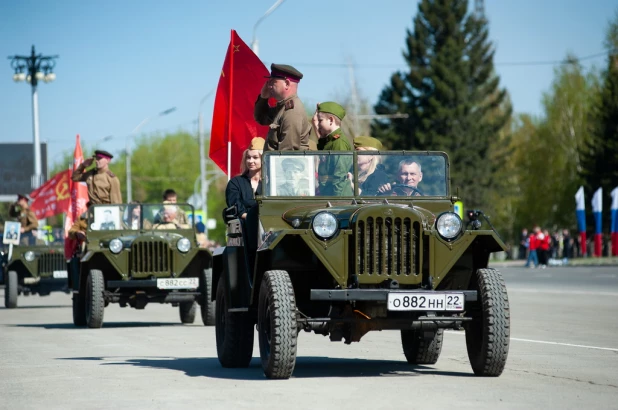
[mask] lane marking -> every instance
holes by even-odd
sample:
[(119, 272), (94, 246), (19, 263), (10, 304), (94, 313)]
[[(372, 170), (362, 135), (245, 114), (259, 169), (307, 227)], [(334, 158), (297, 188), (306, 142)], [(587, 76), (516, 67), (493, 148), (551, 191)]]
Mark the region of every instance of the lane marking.
[(566, 290), (542, 290), (530, 288), (517, 288), (511, 285), (507, 290), (508, 293), (529, 293), (546, 294), (569, 295), (577, 295), (600, 296), (618, 296), (618, 292), (592, 291)]
[[(517, 341), (532, 343), (553, 345), (582, 348), (607, 351), (618, 352), (618, 348), (611, 348), (594, 346), (574, 344), (557, 342), (544, 341), (511, 337), (510, 340)], [(449, 334), (454, 334), (465, 335), (465, 332), (457, 331), (448, 331)]]

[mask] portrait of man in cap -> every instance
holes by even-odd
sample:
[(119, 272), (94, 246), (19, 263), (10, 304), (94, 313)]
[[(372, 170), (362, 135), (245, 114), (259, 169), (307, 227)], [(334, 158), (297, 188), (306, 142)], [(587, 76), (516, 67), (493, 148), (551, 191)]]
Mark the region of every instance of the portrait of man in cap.
[(277, 186), (275, 195), (280, 196), (314, 196), (314, 189), (308, 177), (308, 160), (311, 160), (311, 157), (304, 158), (298, 157), (300, 158), (285, 158), (281, 161), (282, 175), (281, 182)]
[(109, 164), (114, 155), (104, 150), (96, 150), (94, 156), (85, 160), (72, 175), (72, 181), (83, 181), (87, 182), (89, 199), (92, 204), (117, 204), (122, 203), (122, 198), (119, 179), (109, 169)]
[(20, 235), (20, 225), (18, 222), (14, 222), (6, 221), (5, 224), (4, 229), (3, 244), (7, 244), (19, 245)]
[[(254, 106), (254, 118), (259, 123), (270, 127), (266, 140), (264, 151), (275, 150), (309, 150), (309, 136), (311, 132), (311, 126), (307, 117), (304, 106), (297, 95), (299, 82), (303, 78), (303, 74), (295, 68), (289, 65), (277, 64), (271, 64), (271, 75), (268, 77)], [(277, 102), (275, 106), (271, 107), (268, 102), (269, 98), (274, 98)]]

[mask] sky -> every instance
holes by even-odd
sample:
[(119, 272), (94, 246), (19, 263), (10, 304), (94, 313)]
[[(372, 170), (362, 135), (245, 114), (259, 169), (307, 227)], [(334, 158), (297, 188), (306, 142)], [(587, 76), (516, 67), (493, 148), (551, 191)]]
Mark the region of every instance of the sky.
[[(123, 151), (128, 136), (145, 118), (151, 118), (138, 132), (142, 137), (181, 130), (197, 133), (197, 114), (202, 112), (206, 133), (210, 128), (216, 87), (233, 28), (249, 46), (255, 33), (259, 46), (259, 56), (268, 68), (272, 62), (293, 65), (305, 75), (299, 86), (299, 96), (308, 105), (350, 93), (350, 61), (360, 94), (374, 105), (393, 72), (406, 68), (402, 55), (406, 36), (417, 10), (418, 0), (359, 1), (355, 0), (285, 0), (277, 9), (255, 26), (276, 0), (150, 0), (48, 0), (1, 1), (0, 8), (0, 56), (29, 55), (33, 44), (42, 55), (59, 55), (55, 65), (56, 81), (38, 86), (40, 137), (48, 146), (50, 163), (59, 162), (64, 152), (73, 150), (76, 134), (80, 134), (83, 144), (93, 146), (96, 142), (116, 155)], [(551, 84), (556, 61), (562, 61), (568, 52), (580, 57), (602, 53), (606, 27), (617, 9), (615, 0), (577, 0), (547, 1), (519, 0), (515, 1), (485, 1), (485, 14), (489, 22), (489, 33), (496, 52), (494, 62), (503, 87), (510, 93), (515, 112), (542, 115), (541, 97)], [(0, 142), (32, 142), (32, 99), (30, 84), (13, 82), (10, 59), (0, 65)], [(582, 60), (584, 67), (604, 67), (605, 56)], [(163, 117), (156, 114), (173, 107), (175, 111)]]

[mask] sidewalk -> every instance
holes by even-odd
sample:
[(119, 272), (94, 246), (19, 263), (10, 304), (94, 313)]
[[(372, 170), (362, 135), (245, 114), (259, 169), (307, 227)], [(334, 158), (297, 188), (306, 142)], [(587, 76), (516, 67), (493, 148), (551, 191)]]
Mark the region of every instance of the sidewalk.
[[(548, 267), (565, 266), (618, 266), (618, 257), (614, 256), (615, 257), (587, 258), (579, 258), (569, 259), (567, 265), (562, 265), (560, 260), (555, 260), (560, 263), (552, 265), (551, 263), (547, 265)], [(501, 261), (495, 260), (489, 260), (489, 267), (524, 267), (526, 260), (505, 260)]]

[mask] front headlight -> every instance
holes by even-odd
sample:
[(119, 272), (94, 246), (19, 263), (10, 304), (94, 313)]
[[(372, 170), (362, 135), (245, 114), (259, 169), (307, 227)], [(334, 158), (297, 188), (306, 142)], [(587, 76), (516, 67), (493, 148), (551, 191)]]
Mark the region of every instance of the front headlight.
[(459, 235), (462, 229), (462, 222), (460, 218), (457, 214), (451, 212), (447, 212), (442, 214), (437, 218), (436, 225), (437, 230), (440, 236), (446, 240), (450, 240), (454, 238)]
[(323, 239), (327, 239), (333, 236), (336, 232), (338, 227), (338, 223), (336, 217), (332, 214), (328, 212), (320, 212), (313, 218), (312, 228), (315, 234), (319, 237)]
[(191, 243), (190, 242), (187, 238), (183, 237), (184, 238), (179, 239), (177, 243), (177, 247), (180, 252), (185, 253), (189, 251), (191, 247)]
[(112, 253), (117, 254), (121, 252), (123, 248), (123, 244), (121, 240), (117, 238), (113, 239), (112, 239), (109, 244), (109, 248)]
[(35, 255), (33, 251), (27, 251), (24, 255), (24, 257), (26, 261), (31, 262), (35, 259)]

